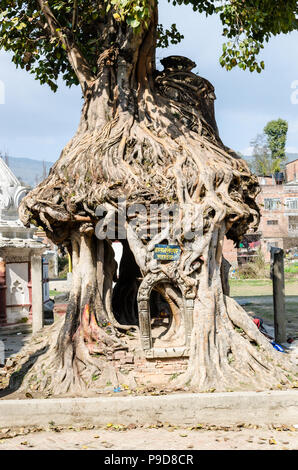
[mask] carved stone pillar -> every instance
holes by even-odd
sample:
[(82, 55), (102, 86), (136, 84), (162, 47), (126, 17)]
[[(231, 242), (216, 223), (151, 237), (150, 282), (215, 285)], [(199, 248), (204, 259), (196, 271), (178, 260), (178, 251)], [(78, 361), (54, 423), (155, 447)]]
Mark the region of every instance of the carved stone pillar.
[(150, 323), (149, 301), (149, 300), (150, 299), (146, 300), (143, 300), (139, 302), (139, 320), (141, 336), (141, 342), (144, 350), (148, 350), (152, 348), (151, 326)]
[(42, 271), (42, 258), (40, 254), (33, 253), (31, 256), (31, 265), (32, 299), (32, 328), (33, 334), (43, 328), (44, 324), (43, 311), (43, 294)]

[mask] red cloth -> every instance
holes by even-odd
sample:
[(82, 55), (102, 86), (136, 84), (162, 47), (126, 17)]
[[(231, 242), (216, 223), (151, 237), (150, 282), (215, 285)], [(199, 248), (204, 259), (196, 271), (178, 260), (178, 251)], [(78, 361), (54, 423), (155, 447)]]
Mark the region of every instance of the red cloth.
[(253, 318), (253, 322), (257, 325), (258, 329), (260, 328), (261, 324), (259, 319), (255, 318), (254, 320)]

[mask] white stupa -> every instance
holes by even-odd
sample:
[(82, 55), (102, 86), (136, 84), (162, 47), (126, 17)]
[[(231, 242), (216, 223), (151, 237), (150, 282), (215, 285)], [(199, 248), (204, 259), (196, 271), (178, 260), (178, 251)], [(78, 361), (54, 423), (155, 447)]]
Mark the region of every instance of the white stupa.
[(28, 193), (28, 188), (22, 186), (17, 178), (6, 164), (2, 158), (0, 158), (0, 243), (4, 240), (13, 239), (17, 237), (21, 239), (29, 239), (33, 236), (35, 229), (26, 229), (20, 221), (18, 214), (18, 207), (22, 198)]
[(42, 316), (45, 286), (43, 286), (43, 277), (42, 254), (47, 247), (41, 240), (34, 235), (37, 228), (32, 227), (26, 229), (19, 219), (18, 207), (22, 199), (27, 193), (29, 189), (23, 186), (4, 161), (0, 157), (0, 325), (4, 325), (30, 321), (39, 318), (39, 325), (42, 320)]

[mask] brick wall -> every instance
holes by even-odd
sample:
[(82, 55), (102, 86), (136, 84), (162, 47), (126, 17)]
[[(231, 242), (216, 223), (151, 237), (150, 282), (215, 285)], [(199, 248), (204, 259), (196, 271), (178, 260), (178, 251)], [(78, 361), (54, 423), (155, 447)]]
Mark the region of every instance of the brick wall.
[(262, 185), (262, 190), (257, 199), (257, 202), (261, 210), (261, 219), (259, 229), (262, 233), (262, 239), (277, 243), (280, 248), (283, 248), (283, 238), (288, 237), (288, 219), (285, 213), (285, 196), (283, 188), (283, 185), (266, 185)]
[(286, 176), (287, 182), (292, 182), (298, 180), (298, 159), (294, 160), (296, 161), (291, 162), (286, 165)]
[(121, 379), (124, 385), (130, 385), (129, 373), (133, 371), (134, 373), (134, 379), (137, 386), (145, 387), (149, 385), (156, 385), (171, 386), (172, 380), (187, 370), (188, 364), (188, 358), (175, 358), (145, 359), (141, 351), (135, 352), (134, 354), (124, 351), (117, 351), (108, 358), (113, 364), (118, 374), (117, 375), (121, 374)]
[[(298, 184), (293, 184), (298, 176), (298, 160), (287, 165), (287, 177), (292, 179), (292, 184), (277, 184), (272, 176), (266, 177), (260, 177), (259, 182), (261, 186), (261, 191), (257, 198), (257, 202), (260, 208), (261, 214), (260, 224), (258, 229), (261, 234), (261, 248), (265, 256), (266, 261), (270, 261), (270, 246), (276, 246), (285, 250), (292, 247), (298, 246), (298, 231), (293, 230), (293, 226), (298, 223), (298, 208), (295, 201), (298, 197)], [(233, 242), (225, 239), (223, 250), (223, 255), (233, 266), (237, 265), (237, 248), (235, 248)], [(292, 226), (292, 230), (289, 230), (289, 226)]]

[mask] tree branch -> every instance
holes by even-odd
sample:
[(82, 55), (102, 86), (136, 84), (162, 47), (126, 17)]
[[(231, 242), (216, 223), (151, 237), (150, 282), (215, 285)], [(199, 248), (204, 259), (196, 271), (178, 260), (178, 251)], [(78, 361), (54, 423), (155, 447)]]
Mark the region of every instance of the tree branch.
[(78, 1), (76, 0), (74, 0), (73, 8), (72, 23), (72, 32), (74, 32), (75, 31), (77, 26), (78, 10)]
[(95, 77), (92, 73), (90, 68), (86, 60), (78, 47), (75, 43), (73, 39), (70, 39), (71, 33), (67, 28), (67, 34), (63, 33), (61, 26), (52, 12), (47, 1), (43, 0), (38, 0), (42, 13), (43, 13), (52, 36), (58, 38), (61, 42), (67, 52), (68, 58), (73, 69), (76, 74), (84, 94), (95, 78)]

